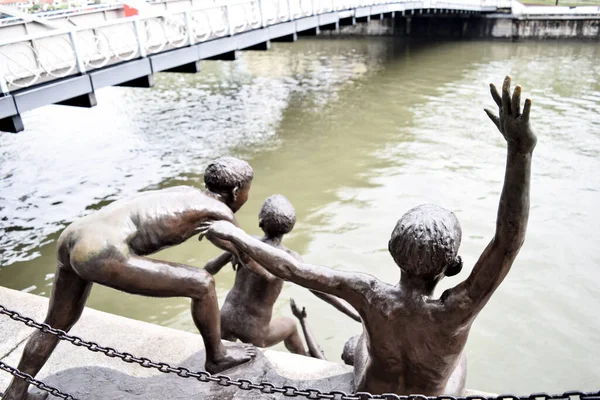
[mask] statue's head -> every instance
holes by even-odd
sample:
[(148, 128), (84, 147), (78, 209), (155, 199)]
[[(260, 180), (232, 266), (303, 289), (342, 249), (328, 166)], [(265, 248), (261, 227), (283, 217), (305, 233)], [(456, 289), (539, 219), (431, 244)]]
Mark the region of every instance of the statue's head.
[(253, 169), (247, 162), (233, 157), (221, 157), (211, 162), (205, 170), (204, 179), (206, 187), (209, 191), (218, 194), (232, 210), (234, 212), (240, 209), (247, 200), (253, 177)]
[(293, 228), (296, 222), (296, 216), (294, 207), (283, 195), (277, 194), (267, 198), (262, 205), (259, 215), (259, 226), (269, 238), (283, 235), (289, 233)]
[(458, 274), (462, 268), (462, 261), (457, 254), (460, 245), (462, 232), (459, 222), (454, 213), (441, 207), (429, 204), (425, 204), (414, 208), (405, 213), (398, 221), (392, 233), (388, 248), (394, 260), (404, 273), (413, 276), (428, 279), (437, 279), (444, 276), (452, 276)]

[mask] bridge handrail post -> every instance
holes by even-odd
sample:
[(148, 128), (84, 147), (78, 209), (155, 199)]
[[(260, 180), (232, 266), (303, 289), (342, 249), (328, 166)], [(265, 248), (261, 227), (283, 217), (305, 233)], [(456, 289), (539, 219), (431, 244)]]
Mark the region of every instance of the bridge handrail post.
[(290, 0), (287, 0), (288, 14), (288, 21), (291, 21), (292, 19), (292, 17), (291, 2)]
[(78, 42), (75, 31), (70, 31), (68, 35), (72, 45), (75, 55), (76, 62), (79, 73), (83, 74), (86, 72), (85, 65), (82, 59), (80, 50)]
[(228, 28), (228, 35), (231, 36), (233, 35), (233, 27), (234, 29), (231, 19), (231, 12), (229, 4), (227, 4), (225, 5), (226, 9), (226, 13)]
[(146, 48), (143, 42), (142, 29), (140, 25), (140, 20), (136, 18), (133, 22), (136, 37), (138, 46), (138, 51), (139, 55), (141, 58), (145, 58), (147, 56), (146, 52)]
[(188, 45), (192, 46), (193, 45), (195, 44), (195, 38), (193, 28), (191, 21), (191, 14), (189, 10), (184, 11), (184, 18), (187, 32), (188, 40)]
[(316, 13), (315, 0), (311, 0), (311, 14), (313, 17)]
[(8, 85), (6, 80), (1, 74), (0, 76), (0, 93), (3, 95), (7, 95), (9, 92)]
[(264, 14), (264, 4), (263, 0), (258, 0), (260, 17), (261, 23), (261, 27), (263, 27), (264, 28), (266, 26)]

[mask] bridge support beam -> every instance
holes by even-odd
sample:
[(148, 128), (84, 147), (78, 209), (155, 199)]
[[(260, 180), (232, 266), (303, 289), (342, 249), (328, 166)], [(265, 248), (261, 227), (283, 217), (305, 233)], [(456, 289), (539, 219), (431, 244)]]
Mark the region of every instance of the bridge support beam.
[(94, 92), (81, 95), (55, 103), (55, 104), (60, 105), (80, 107), (86, 108), (90, 108), (96, 106), (97, 102), (96, 97)]
[(339, 21), (339, 26), (352, 26), (356, 25), (356, 19), (354, 16), (350, 16), (352, 17), (342, 18)]
[(184, 64), (179, 66), (164, 70), (164, 72), (185, 73), (196, 73), (200, 72), (201, 68), (200, 65), (200, 61), (195, 61), (195, 62)]
[(248, 48), (240, 49), (245, 51), (247, 50), (254, 51), (266, 51), (270, 49), (271, 45), (271, 41), (269, 40), (267, 40), (267, 41), (259, 43), (255, 45), (247, 47)]
[(235, 61), (237, 58), (237, 52), (238, 51), (234, 50), (207, 58), (205, 59), (210, 60), (216, 60), (231, 61)]
[(12, 133), (16, 133), (20, 132), (24, 130), (24, 126), (20, 114), (0, 119), (0, 131), (8, 132)]
[(374, 20), (383, 20), (384, 17), (382, 13), (380, 14), (375, 14), (371, 16), (371, 19)]
[(327, 31), (334, 31), (339, 29), (339, 22), (337, 21), (332, 23), (320, 26), (320, 30)]
[(294, 33), (280, 37), (271, 39), (272, 42), (294, 42), (298, 40), (298, 34), (294, 32)]
[(117, 84), (116, 86), (126, 87), (149, 88), (153, 87), (154, 85), (154, 80), (153, 75), (147, 75), (135, 79)]
[(311, 28), (296, 33), (300, 36), (316, 36), (320, 34), (320, 29), (317, 25), (317, 27)]

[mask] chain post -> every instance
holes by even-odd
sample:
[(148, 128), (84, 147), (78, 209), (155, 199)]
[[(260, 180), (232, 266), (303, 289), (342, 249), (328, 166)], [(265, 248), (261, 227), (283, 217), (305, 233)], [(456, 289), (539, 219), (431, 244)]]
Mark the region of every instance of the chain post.
[(80, 74), (84, 74), (86, 72), (85, 65), (82, 59), (75, 31), (70, 31), (68, 35), (75, 54), (76, 62), (78, 70)]
[(187, 33), (188, 40), (188, 44), (191, 46), (195, 44), (195, 37), (192, 22), (191, 14), (189, 10), (184, 11), (184, 17)]
[(141, 22), (139, 18), (137, 18), (133, 21), (136, 38), (138, 46), (138, 53), (141, 58), (145, 58), (147, 56), (146, 51), (146, 47), (144, 43), (142, 32)]

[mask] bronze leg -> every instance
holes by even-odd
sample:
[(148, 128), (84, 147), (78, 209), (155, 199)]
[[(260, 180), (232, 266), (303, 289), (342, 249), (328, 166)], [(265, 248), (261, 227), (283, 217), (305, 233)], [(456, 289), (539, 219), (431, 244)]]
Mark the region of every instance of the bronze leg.
[(173, 263), (136, 256), (126, 258), (113, 254), (95, 262), (90, 262), (79, 265), (74, 265), (75, 270), (82, 276), (90, 280), (128, 293), (156, 297), (187, 297), (192, 299), (191, 310), (193, 320), (203, 339), (206, 351), (206, 369), (212, 373), (219, 372), (248, 361), (256, 354), (256, 350), (251, 346), (238, 344), (226, 347), (221, 342), (220, 318), (213, 277), (207, 271), (182, 264)]
[[(92, 284), (82, 279), (71, 268), (58, 266), (50, 300), (48, 313), (44, 322), (54, 328), (63, 330), (68, 332), (80, 317), (89, 294)], [(44, 365), (55, 348), (59, 340), (56, 336), (36, 330), (29, 339), (17, 368), (21, 371), (35, 377), (39, 371)], [(4, 400), (33, 400), (35, 396), (27, 395), (28, 384), (23, 380), (14, 378), (11, 382), (4, 396)]]
[(265, 346), (269, 347), (283, 341), (287, 349), (291, 352), (297, 354), (305, 355), (307, 354), (296, 325), (295, 321), (286, 317), (279, 317), (272, 319), (269, 325), (267, 337), (265, 340)]

